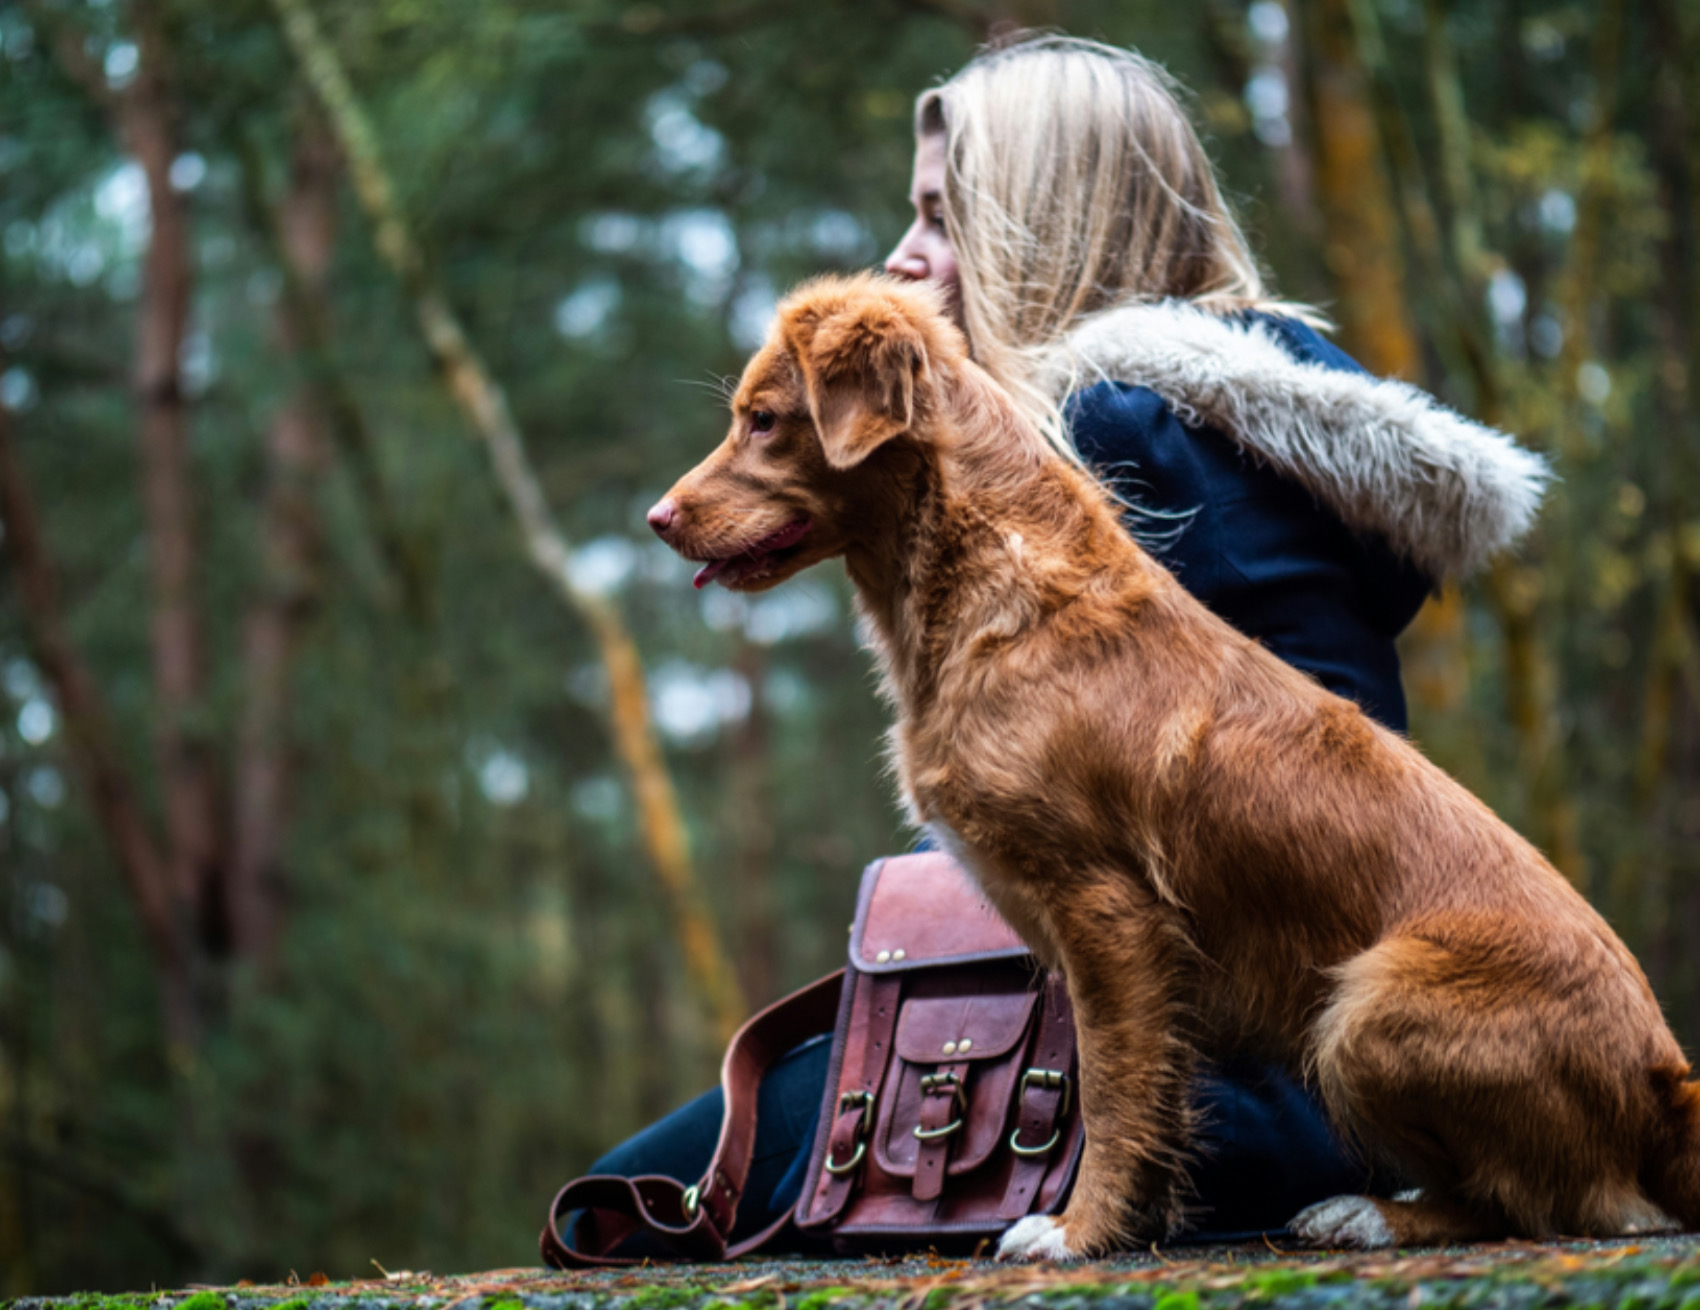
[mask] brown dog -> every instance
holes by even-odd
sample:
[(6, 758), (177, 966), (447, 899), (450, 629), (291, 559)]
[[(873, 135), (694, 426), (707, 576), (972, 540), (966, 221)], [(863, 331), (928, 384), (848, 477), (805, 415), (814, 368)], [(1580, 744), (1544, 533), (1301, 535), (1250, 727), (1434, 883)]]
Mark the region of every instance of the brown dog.
[(1438, 1243), (1500, 1235), (1619, 1234), (1700, 1223), (1700, 1094), (1637, 964), (1607, 925), (1536, 851), (1413, 748), (1213, 616), (1128, 537), (1100, 486), (1050, 450), (981, 370), (926, 288), (870, 277), (813, 282), (793, 295), (738, 386), (729, 437), (650, 512), (650, 524), (684, 556), (706, 562), (697, 580), (755, 591), (830, 557), (844, 556), (898, 716), (892, 739), (903, 792), (914, 812), (962, 860), (1042, 959), (1064, 970), (1079, 1024), (1086, 1151), (1065, 1215), (1024, 1219), (1004, 1237), (1002, 1257), (1076, 1257), (1171, 1233), (1183, 1215), (1189, 1084), (1199, 1054), (1258, 1052), (1309, 1078), (1341, 1128), (1422, 1188), (1398, 1202), (1344, 1196), (1304, 1212), (1295, 1227), (1316, 1244)]

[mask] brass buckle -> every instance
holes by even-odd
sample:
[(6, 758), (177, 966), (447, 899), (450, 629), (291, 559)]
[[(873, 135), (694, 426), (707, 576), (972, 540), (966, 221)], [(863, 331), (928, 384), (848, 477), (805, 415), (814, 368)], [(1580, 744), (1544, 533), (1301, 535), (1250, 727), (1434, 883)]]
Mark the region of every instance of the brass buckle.
[(1071, 1083), (1067, 1076), (1059, 1071), (1046, 1069), (1030, 1068), (1022, 1076), (1018, 1088), (1018, 1101), (1025, 1095), (1030, 1085), (1036, 1085), (1045, 1089), (1061, 1089), (1063, 1094), (1058, 1113), (1059, 1120), (1067, 1116), (1071, 1103)]
[(1020, 1129), (1019, 1124), (1012, 1132), (1009, 1144), (1011, 1150), (1020, 1157), (1033, 1157), (1046, 1155), (1054, 1148), (1060, 1138), (1060, 1127), (1054, 1131), (1049, 1140), (1039, 1147), (1027, 1147), (1019, 1144)]
[(871, 1130), (873, 1115), (873, 1095), (864, 1089), (855, 1089), (841, 1094), (838, 1105), (839, 1112), (860, 1107), (861, 1118), (856, 1130), (854, 1151), (850, 1159), (840, 1166), (834, 1163), (829, 1152), (823, 1164), (828, 1173), (839, 1176), (851, 1173), (860, 1163), (866, 1155), (866, 1138)]
[(864, 1136), (871, 1130), (873, 1113), (873, 1095), (865, 1090), (857, 1089), (842, 1093), (839, 1099), (838, 1109), (840, 1113), (847, 1109), (860, 1105), (862, 1112), (862, 1119), (857, 1136)]
[[(1070, 1108), (1072, 1088), (1067, 1075), (1055, 1070), (1029, 1068), (1022, 1076), (1019, 1084), (1017, 1100), (1019, 1105), (1031, 1085), (1046, 1089), (1061, 1089), (1062, 1097), (1057, 1116), (1059, 1121), (1066, 1117)], [(1023, 1146), (1019, 1141), (1021, 1128), (1018, 1122), (1009, 1139), (1010, 1149), (1019, 1156), (1030, 1158), (1048, 1154), (1060, 1140), (1061, 1126), (1055, 1128), (1050, 1138), (1044, 1144), (1034, 1147)]]
[(829, 1154), (824, 1163), (824, 1167), (829, 1173), (839, 1176), (850, 1173), (857, 1167), (864, 1157), (866, 1152), (866, 1141), (858, 1138), (855, 1151), (850, 1159), (842, 1165), (835, 1165)]
[(932, 1095), (948, 1089), (958, 1115), (948, 1124), (936, 1129), (928, 1130), (917, 1124), (913, 1130), (913, 1135), (922, 1142), (930, 1142), (950, 1136), (961, 1129), (965, 1123), (961, 1112), (965, 1107), (965, 1098), (960, 1079), (952, 1070), (922, 1076), (920, 1084), (923, 1095)]

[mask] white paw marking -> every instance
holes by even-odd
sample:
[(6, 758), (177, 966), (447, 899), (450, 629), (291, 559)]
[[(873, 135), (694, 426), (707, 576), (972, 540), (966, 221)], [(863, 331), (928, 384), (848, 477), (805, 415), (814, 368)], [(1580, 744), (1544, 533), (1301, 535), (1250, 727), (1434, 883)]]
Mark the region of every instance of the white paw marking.
[(1368, 1198), (1359, 1196), (1340, 1196), (1307, 1208), (1294, 1218), (1289, 1225), (1297, 1236), (1314, 1246), (1371, 1249), (1394, 1245), (1394, 1237), (1375, 1203)]
[(1037, 1215), (1022, 1219), (1006, 1232), (1000, 1242), (996, 1255), (999, 1261), (1072, 1261), (1082, 1258), (1067, 1245), (1061, 1223), (1049, 1216)]
[(1643, 1198), (1639, 1198), (1626, 1206), (1621, 1216), (1620, 1234), (1625, 1235), (1641, 1235), (1681, 1232), (1681, 1224), (1655, 1205)]

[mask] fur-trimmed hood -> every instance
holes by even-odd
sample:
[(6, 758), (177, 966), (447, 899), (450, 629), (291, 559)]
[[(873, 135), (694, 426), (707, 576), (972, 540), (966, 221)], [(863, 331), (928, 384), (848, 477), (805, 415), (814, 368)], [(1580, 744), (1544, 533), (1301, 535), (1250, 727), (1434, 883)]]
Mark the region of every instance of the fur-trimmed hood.
[(1553, 473), (1544, 458), (1517, 445), (1509, 436), (1452, 412), (1412, 385), (1296, 360), (1264, 322), (1225, 318), (1181, 302), (1129, 305), (1099, 314), (1074, 331), (1052, 355), (1040, 378), (1058, 398), (1072, 388), (1108, 379), (1150, 387), (1184, 420), (1217, 427), (1259, 458), (1303, 484), (1353, 529), (1381, 534), (1399, 552), (1437, 579), (1470, 573), (1528, 532)]

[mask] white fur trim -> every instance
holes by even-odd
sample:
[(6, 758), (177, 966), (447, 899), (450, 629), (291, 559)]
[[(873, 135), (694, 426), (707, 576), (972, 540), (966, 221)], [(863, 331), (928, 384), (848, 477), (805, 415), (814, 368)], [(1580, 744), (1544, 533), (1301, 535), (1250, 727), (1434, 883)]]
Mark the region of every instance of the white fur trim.
[(1382, 534), (1397, 551), (1437, 578), (1470, 573), (1528, 532), (1553, 473), (1545, 458), (1519, 446), (1507, 435), (1448, 410), (1413, 385), (1296, 361), (1264, 324), (1228, 319), (1173, 301), (1120, 307), (1088, 320), (1053, 354), (1043, 378), (1054, 394), (1105, 379), (1150, 387), (1185, 421), (1218, 427), (1258, 457), (1305, 486), (1355, 530)]

